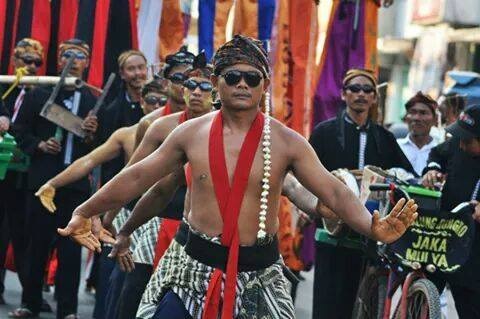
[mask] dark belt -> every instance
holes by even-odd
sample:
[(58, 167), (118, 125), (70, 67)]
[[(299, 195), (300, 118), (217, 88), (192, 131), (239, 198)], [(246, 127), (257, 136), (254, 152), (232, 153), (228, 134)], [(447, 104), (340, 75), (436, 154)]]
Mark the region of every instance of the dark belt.
[[(220, 269), (225, 272), (228, 256), (228, 247), (223, 246), (205, 239), (191, 231), (188, 232), (188, 239), (185, 248), (185, 252), (191, 257), (206, 265)], [(262, 270), (277, 262), (280, 257), (277, 236), (269, 244), (261, 246), (256, 245), (247, 247), (243, 246), (239, 246), (238, 271), (243, 272)]]
[(175, 240), (182, 246), (185, 246), (186, 243), (188, 238), (189, 228), (188, 224), (183, 221), (182, 221), (177, 232), (175, 236)]

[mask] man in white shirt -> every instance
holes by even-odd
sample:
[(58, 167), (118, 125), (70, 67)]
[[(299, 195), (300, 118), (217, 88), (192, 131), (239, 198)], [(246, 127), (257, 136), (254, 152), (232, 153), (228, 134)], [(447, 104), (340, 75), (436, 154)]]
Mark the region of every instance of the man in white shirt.
[(404, 138), (398, 139), (397, 141), (400, 147), (412, 165), (416, 173), (421, 177), (424, 167), (426, 166), (428, 157), (431, 149), (437, 145), (437, 141), (429, 134), (432, 127), (436, 122), (436, 110), (438, 106), (437, 102), (427, 95), (426, 95), (419, 91), (416, 95), (411, 98), (405, 105), (407, 113), (405, 118), (408, 125), (409, 131), (408, 135)]

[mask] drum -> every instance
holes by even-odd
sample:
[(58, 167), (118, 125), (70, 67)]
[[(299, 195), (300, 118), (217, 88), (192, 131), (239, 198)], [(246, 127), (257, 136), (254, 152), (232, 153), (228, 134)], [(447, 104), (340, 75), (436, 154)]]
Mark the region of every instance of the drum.
[[(340, 169), (332, 171), (332, 174), (345, 184), (357, 197), (360, 196), (360, 183), (362, 179), (362, 171), (358, 170), (354, 170), (350, 171), (346, 169)], [(322, 218), (323, 225), (326, 231), (330, 236), (341, 237), (345, 236), (348, 231), (349, 233), (349, 228), (345, 226), (344, 222), (339, 218)]]

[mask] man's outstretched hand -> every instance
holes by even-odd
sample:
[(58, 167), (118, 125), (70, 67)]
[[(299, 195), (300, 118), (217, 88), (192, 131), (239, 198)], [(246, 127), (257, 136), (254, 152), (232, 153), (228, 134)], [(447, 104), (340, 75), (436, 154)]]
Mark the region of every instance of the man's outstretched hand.
[(395, 205), (389, 215), (380, 219), (379, 211), (375, 211), (373, 215), (371, 230), (373, 239), (386, 243), (391, 243), (399, 239), (404, 234), (408, 227), (412, 225), (418, 216), (417, 211), (418, 206), (411, 198), (408, 202), (402, 197)]
[(115, 242), (115, 238), (113, 234), (109, 231), (103, 227), (102, 222), (98, 216), (94, 216), (93, 218), (92, 216), (92, 232), (93, 234), (99, 241), (110, 244), (114, 244)]
[(57, 231), (60, 235), (65, 237), (69, 236), (75, 241), (79, 244), (93, 251), (101, 252), (101, 246), (99, 241), (92, 232), (92, 222), (90, 218), (86, 218), (78, 214), (74, 213), (71, 219), (66, 227), (62, 229), (58, 227)]
[(133, 271), (135, 267), (133, 259), (132, 253), (129, 248), (130, 246), (130, 238), (124, 235), (120, 232), (117, 236), (111, 252), (108, 256), (110, 258), (116, 258), (121, 270), (125, 272), (129, 272)]
[(39, 188), (39, 189), (35, 194), (35, 196), (39, 197), (40, 200), (42, 204), (49, 212), (53, 214), (56, 210), (56, 205), (55, 207), (54, 201), (56, 190), (51, 184), (47, 183), (43, 185)]

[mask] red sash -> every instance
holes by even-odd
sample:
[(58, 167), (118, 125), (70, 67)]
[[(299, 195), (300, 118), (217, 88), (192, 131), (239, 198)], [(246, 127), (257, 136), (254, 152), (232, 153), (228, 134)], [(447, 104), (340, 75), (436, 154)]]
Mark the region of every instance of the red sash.
[[(174, 238), (178, 230), (181, 221), (170, 219), (164, 218), (162, 221), (158, 231), (158, 236), (157, 241), (155, 246), (154, 263), (154, 270), (158, 264), (160, 259), (168, 248), (171, 242)], [(187, 120), (188, 120), (188, 116), (187, 111), (183, 111), (178, 120), (178, 124), (181, 124)], [(169, 107), (168, 103), (163, 112), (170, 111), (170, 108), (167, 109), (167, 105)]]
[[(223, 228), (221, 238), (222, 245), (229, 247), (229, 252), (226, 270), (226, 278), (224, 288), (224, 294), (221, 319), (233, 318), (236, 293), (236, 282), (237, 278), (239, 243), (238, 218), (256, 151), (261, 139), (264, 122), (264, 116), (259, 111), (244, 140), (237, 161), (231, 186), (230, 188), (224, 150), (222, 112), (218, 112), (213, 121), (210, 132), (209, 141), (209, 165), (216, 197), (223, 222)], [(202, 318), (207, 319), (217, 318), (220, 305), (223, 270), (215, 269), (211, 277), (206, 297), (205, 307)]]
[(162, 116), (164, 116), (172, 114), (171, 107), (170, 108), (170, 103), (168, 102), (165, 106), (163, 110)]

